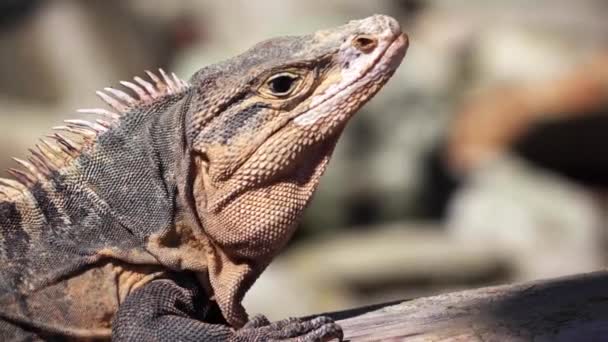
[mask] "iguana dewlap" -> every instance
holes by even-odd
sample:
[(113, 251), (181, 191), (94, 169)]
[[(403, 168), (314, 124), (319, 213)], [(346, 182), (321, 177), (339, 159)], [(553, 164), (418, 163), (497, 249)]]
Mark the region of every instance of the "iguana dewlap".
[(187, 83), (173, 75), (149, 73), (150, 81), (137, 77), (131, 82), (121, 82), (130, 93), (110, 88), (98, 93), (112, 108), (80, 110), (101, 117), (92, 121), (68, 120), (50, 140), (40, 142), (27, 161), (17, 160), (23, 168), (10, 170), (16, 180), (0, 179), (0, 341), (28, 341), (66, 339), (114, 339), (120, 341), (184, 341), (325, 340), (342, 336), (340, 327), (324, 316), (308, 321), (290, 319), (270, 324), (262, 315), (249, 319), (241, 303), (246, 291), (291, 237), (303, 211), (314, 192), (341, 133), (351, 116), (387, 82), (404, 57), (408, 43), (395, 19), (378, 15), (305, 36), (283, 37), (264, 41), (241, 55), (198, 71)]

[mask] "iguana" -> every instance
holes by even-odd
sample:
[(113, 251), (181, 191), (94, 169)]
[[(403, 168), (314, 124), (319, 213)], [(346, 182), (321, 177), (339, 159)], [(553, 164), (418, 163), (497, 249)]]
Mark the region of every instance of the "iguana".
[(405, 55), (409, 41), (394, 18), (378, 15), (309, 35), (276, 38), (262, 42), (235, 58), (198, 70), (187, 83), (161, 70), (159, 75), (148, 73), (150, 80), (135, 77), (133, 82), (121, 82), (126, 91), (109, 88), (97, 93), (113, 109), (85, 109), (80, 112), (101, 115), (95, 121), (70, 120), (55, 133), (32, 149), (28, 161), (16, 159), (23, 168), (10, 170), (15, 179), (0, 179), (0, 341), (77, 340), (158, 341), (261, 341), (272, 340), (309, 341), (341, 338), (341, 328), (329, 318), (320, 317), (309, 320), (288, 319), (270, 324), (262, 315), (249, 319), (241, 303), (246, 291), (290, 238), (325, 169), (339, 137), (350, 117), (387, 82)]

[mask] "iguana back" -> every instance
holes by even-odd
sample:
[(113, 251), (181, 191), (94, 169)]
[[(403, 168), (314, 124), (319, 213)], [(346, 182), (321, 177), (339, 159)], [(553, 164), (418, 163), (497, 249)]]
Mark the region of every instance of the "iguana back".
[[(16, 180), (0, 179), (0, 309), (0, 316), (10, 322), (25, 323), (34, 330), (55, 331), (69, 330), (70, 335), (91, 336), (90, 322), (101, 322), (92, 335), (109, 335), (109, 320), (117, 309), (122, 296), (117, 296), (119, 283), (115, 278), (133, 269), (147, 273), (160, 263), (146, 250), (145, 240), (153, 232), (169, 228), (173, 223), (174, 192), (166, 186), (161, 164), (154, 153), (172, 156), (178, 151), (179, 126), (176, 121), (180, 120), (178, 101), (186, 96), (188, 88), (185, 82), (167, 79), (161, 81), (154, 76), (157, 81), (155, 85), (139, 78), (138, 90), (150, 89), (142, 99), (134, 100), (129, 107), (117, 104), (113, 111), (97, 109), (83, 111), (103, 114), (103, 118), (95, 122), (74, 120), (57, 129), (70, 131), (70, 138), (56, 132), (51, 140), (39, 142), (28, 161), (18, 160), (24, 170), (10, 169)], [(165, 137), (168, 146), (155, 146), (162, 142), (152, 141), (156, 137)], [(162, 134), (150, 134), (158, 125), (165, 124)], [(162, 111), (170, 112), (175, 115), (156, 115)], [(176, 89), (167, 88), (169, 81)]]

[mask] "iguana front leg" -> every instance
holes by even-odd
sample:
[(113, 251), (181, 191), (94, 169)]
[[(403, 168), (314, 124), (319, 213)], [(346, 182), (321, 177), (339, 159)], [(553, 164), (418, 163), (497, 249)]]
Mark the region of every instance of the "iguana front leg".
[(340, 327), (327, 317), (319, 317), (306, 321), (292, 318), (277, 322), (271, 324), (264, 316), (256, 316), (242, 328), (236, 331), (225, 325), (207, 323), (203, 321), (209, 313), (212, 303), (194, 281), (167, 279), (157, 279), (138, 289), (128, 296), (118, 311), (113, 323), (112, 341), (232, 341), (236, 342), (261, 341), (291, 341), (295, 342), (318, 341), (328, 341), (334, 338), (342, 339), (342, 331)]

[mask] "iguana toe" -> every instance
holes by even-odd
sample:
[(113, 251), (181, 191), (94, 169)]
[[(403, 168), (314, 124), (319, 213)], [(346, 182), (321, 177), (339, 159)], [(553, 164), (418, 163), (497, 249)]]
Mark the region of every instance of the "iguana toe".
[(329, 341), (335, 339), (342, 340), (343, 334), (341, 327), (330, 318), (322, 316), (309, 320), (303, 320), (295, 318), (290, 318), (265, 325), (260, 326), (266, 319), (264, 316), (256, 315), (241, 329), (237, 331), (232, 341), (237, 342), (252, 341), (297, 342)]

